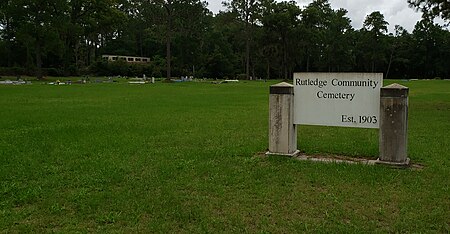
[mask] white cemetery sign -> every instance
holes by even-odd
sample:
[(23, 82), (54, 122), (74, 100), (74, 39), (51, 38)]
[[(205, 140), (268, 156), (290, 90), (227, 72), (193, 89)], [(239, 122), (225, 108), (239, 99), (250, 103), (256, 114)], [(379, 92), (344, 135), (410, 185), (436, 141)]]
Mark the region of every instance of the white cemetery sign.
[(294, 124), (336, 126), (366, 128), (379, 128), (380, 98), (380, 88), (382, 87), (383, 77), (383, 73), (294, 73)]

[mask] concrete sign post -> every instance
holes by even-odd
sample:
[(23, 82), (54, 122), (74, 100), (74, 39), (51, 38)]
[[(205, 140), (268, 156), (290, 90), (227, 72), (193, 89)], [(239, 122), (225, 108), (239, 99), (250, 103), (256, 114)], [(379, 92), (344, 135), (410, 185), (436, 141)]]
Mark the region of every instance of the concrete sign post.
[(398, 84), (392, 84), (381, 89), (380, 114), (379, 145), (380, 156), (377, 162), (378, 163), (393, 165), (404, 166), (409, 164), (409, 158), (407, 158), (407, 137), (408, 115), (408, 98), (409, 88)]
[(266, 154), (293, 156), (298, 153), (297, 146), (297, 129), (293, 119), (294, 109), (293, 111), (294, 94), (293, 85), (283, 82), (278, 84), (270, 86), (269, 106), (270, 110), (269, 123), (269, 150)]

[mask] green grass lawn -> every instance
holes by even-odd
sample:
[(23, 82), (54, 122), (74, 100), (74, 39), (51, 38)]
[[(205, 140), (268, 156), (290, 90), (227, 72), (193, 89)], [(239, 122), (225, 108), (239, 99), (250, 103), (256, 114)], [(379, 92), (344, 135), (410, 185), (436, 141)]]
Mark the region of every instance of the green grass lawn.
[[(450, 232), (450, 81), (414, 81), (400, 83), (410, 87), (409, 114), (409, 156), (413, 163), (422, 165), (423, 169), (393, 169), (382, 166), (328, 164), (300, 161), (285, 157), (260, 157), (268, 146), (268, 86), (274, 82), (242, 82), (237, 84), (179, 83), (135, 86), (122, 83), (57, 86), (38, 84), (18, 86), (0, 86), (0, 232), (186, 232), (314, 232)], [(298, 148), (309, 154), (337, 154), (377, 159), (378, 153), (378, 130), (328, 127), (299, 126)]]

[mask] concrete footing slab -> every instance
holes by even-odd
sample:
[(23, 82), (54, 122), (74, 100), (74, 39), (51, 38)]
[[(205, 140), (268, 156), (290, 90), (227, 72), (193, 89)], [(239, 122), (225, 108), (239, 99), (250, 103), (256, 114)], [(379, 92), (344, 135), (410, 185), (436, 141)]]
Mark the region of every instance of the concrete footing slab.
[(351, 164), (372, 165), (382, 165), (394, 168), (402, 169), (403, 168), (409, 168), (419, 170), (424, 168), (424, 166), (419, 164), (412, 164), (409, 158), (403, 163), (398, 163), (383, 161), (379, 159), (373, 160), (375, 159), (369, 159), (358, 157), (353, 157), (337, 155), (308, 155), (301, 153), (297, 149), (297, 151), (291, 154), (286, 154), (267, 152), (266, 153), (260, 152), (259, 156), (265, 155), (266, 156), (283, 156), (290, 157), (295, 160), (316, 162), (321, 163)]
[(379, 159), (375, 160), (375, 164), (386, 165), (386, 166), (397, 167), (403, 168), (404, 167), (409, 167), (410, 165), (410, 158), (406, 158), (405, 162), (397, 162), (383, 161)]
[(324, 163), (338, 163), (353, 164), (357, 164), (374, 165), (376, 164), (376, 160), (365, 159), (361, 158), (346, 157), (342, 156), (338, 157), (330, 156), (312, 156), (301, 154), (294, 159), (305, 161), (310, 161)]
[(279, 153), (275, 153), (267, 151), (265, 154), (267, 156), (271, 155), (276, 156), (281, 156), (294, 157), (296, 156), (301, 152), (298, 150), (294, 151), (293, 153), (289, 154)]

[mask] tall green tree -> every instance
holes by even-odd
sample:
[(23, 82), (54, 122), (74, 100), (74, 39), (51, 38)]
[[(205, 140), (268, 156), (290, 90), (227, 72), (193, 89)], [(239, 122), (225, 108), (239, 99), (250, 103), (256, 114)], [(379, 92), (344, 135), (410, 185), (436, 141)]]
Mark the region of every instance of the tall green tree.
[(430, 78), (441, 76), (448, 76), (450, 63), (449, 64), (448, 56), (450, 56), (449, 35), (449, 31), (441, 29), (443, 28), (429, 19), (425, 18), (418, 22), (417, 23), (413, 31), (414, 50), (412, 56), (414, 58), (415, 64), (414, 70), (423, 77)]
[(238, 74), (242, 73), (242, 64), (246, 64), (241, 53), (245, 47), (241, 42), (245, 39), (242, 38), (242, 25), (240, 21), (235, 21), (236, 17), (235, 13), (228, 11), (218, 13), (212, 20), (210, 26), (208, 29), (207, 37), (205, 41), (205, 45), (203, 48), (203, 61), (205, 61), (205, 74), (215, 78), (222, 77), (234, 77)]
[(387, 41), (389, 53), (389, 60), (387, 68), (385, 75), (385, 78), (389, 78), (391, 71), (393, 67), (398, 71), (400, 67), (406, 70), (406, 64), (410, 61), (405, 54), (405, 48), (408, 54), (409, 53), (408, 49), (411, 42), (410, 34), (403, 27), (399, 25), (395, 25), (394, 30), (394, 34), (390, 34), (387, 38), (388, 42)]
[(65, 16), (64, 14), (66, 5), (64, 0), (36, 0), (32, 1), (22, 0), (17, 0), (12, 2), (12, 6), (11, 7), (15, 13), (13, 19), (17, 24), (17, 39), (25, 45), (27, 49), (27, 60), (31, 62), (33, 60), (31, 56), (34, 54), (34, 61), (36, 68), (36, 77), (41, 80), (43, 76), (42, 72), (43, 58), (49, 50), (60, 48), (59, 29), (59, 23), (65, 21)]
[(331, 22), (331, 18), (333, 13), (330, 3), (326, 0), (315, 0), (307, 6), (302, 12), (302, 27), (300, 32), (303, 36), (301, 42), (303, 44), (305, 60), (306, 62), (305, 67), (305, 71), (318, 70), (320, 63), (323, 58), (321, 56), (323, 53), (325, 44), (326, 36), (326, 32), (328, 29)]
[(177, 13), (180, 14), (177, 33), (175, 40), (176, 55), (177, 59), (176, 64), (181, 75), (195, 75), (195, 65), (199, 68), (203, 60), (201, 53), (204, 52), (205, 38), (207, 38), (207, 32), (210, 28), (212, 14), (206, 7), (206, 3), (201, 1), (191, 1), (182, 5)]
[(174, 39), (182, 33), (188, 31), (192, 32), (192, 28), (201, 20), (206, 13), (206, 2), (199, 0), (149, 0), (144, 2), (145, 11), (144, 16), (151, 28), (148, 30), (155, 30), (159, 32), (158, 35), (165, 41), (166, 51), (166, 79), (170, 79), (172, 75), (172, 44)]
[(325, 70), (330, 72), (335, 71), (348, 71), (351, 67), (352, 60), (351, 51), (352, 51), (351, 44), (351, 36), (353, 32), (353, 29), (350, 23), (350, 19), (346, 15), (348, 10), (342, 9), (333, 10), (330, 15), (330, 19), (326, 29), (324, 33), (324, 47), (322, 53), (323, 53), (322, 57), (321, 70)]
[[(270, 32), (274, 33), (272, 39), (272, 43), (263, 42), (262, 48), (269, 52), (273, 45), (280, 47), (277, 51), (283, 52), (279, 55), (281, 58), (281, 68), (284, 79), (288, 79), (292, 71), (295, 62), (293, 58), (294, 56), (293, 52), (294, 52), (295, 35), (299, 22), (300, 8), (293, 2), (284, 2), (276, 3), (273, 1), (268, 1), (264, 3), (264, 7), (262, 21), (263, 27), (268, 38), (270, 38)], [(267, 55), (269, 58), (274, 55)]]
[(430, 17), (435, 18), (433, 17), (439, 16), (446, 20), (450, 20), (450, 2), (447, 0), (407, 0), (410, 5), (410, 6), (416, 8), (416, 9), (421, 11), (424, 15), (424, 17)]
[(236, 15), (238, 20), (242, 21), (244, 24), (245, 46), (245, 70), (246, 78), (250, 80), (250, 69), (252, 50), (253, 36), (252, 32), (255, 25), (259, 17), (260, 7), (260, 0), (231, 0), (228, 2), (224, 2), (225, 6)]
[(361, 30), (363, 38), (364, 47), (366, 48), (364, 51), (370, 61), (370, 69), (369, 71), (373, 72), (377, 71), (377, 65), (381, 66), (386, 60), (385, 52), (387, 47), (385, 39), (385, 35), (387, 32), (387, 27), (389, 23), (384, 19), (384, 15), (379, 12), (380, 11), (376, 11), (366, 16), (363, 25), (363, 29)]
[[(88, 65), (95, 60), (97, 49), (104, 44), (106, 40), (114, 37), (115, 32), (117, 37), (120, 33), (119, 28), (126, 21), (127, 17), (119, 8), (119, 2), (116, 0), (98, 0), (94, 1), (88, 0), (71, 0), (69, 3), (69, 10), (68, 12), (70, 19), (66, 32), (66, 49), (68, 49), (67, 54), (72, 54), (75, 59), (75, 63), (77, 67), (80, 67)], [(73, 53), (68, 52), (73, 50)]]
[(1, 65), (6, 66), (4, 65), (11, 66), (12, 48), (15, 36), (15, 30), (13, 10), (13, 0), (5, 0), (0, 2), (0, 44), (0, 48), (2, 48), (2, 55), (3, 59)]
[(166, 79), (169, 80), (171, 79), (171, 68), (172, 53), (171, 49), (175, 28), (174, 24), (175, 6), (178, 2), (174, 0), (150, 0), (150, 3), (155, 5), (154, 12), (157, 12), (157, 15), (163, 20), (159, 22), (159, 25), (163, 26), (164, 30), (166, 47)]

